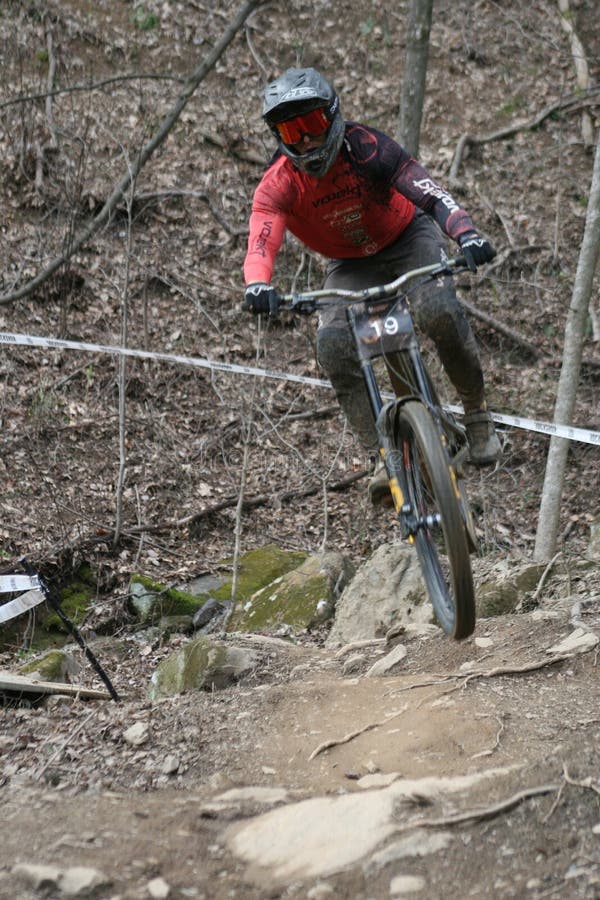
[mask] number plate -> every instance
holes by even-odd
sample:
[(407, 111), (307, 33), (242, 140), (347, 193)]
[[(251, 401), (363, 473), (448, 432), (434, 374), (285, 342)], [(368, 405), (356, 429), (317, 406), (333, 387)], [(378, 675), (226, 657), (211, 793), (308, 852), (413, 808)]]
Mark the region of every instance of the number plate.
[(350, 321), (357, 339), (357, 344), (361, 358), (367, 359), (390, 354), (405, 349), (410, 346), (414, 338), (414, 327), (407, 303), (403, 298), (390, 304), (388, 300), (383, 303), (362, 303), (353, 305), (349, 314)]

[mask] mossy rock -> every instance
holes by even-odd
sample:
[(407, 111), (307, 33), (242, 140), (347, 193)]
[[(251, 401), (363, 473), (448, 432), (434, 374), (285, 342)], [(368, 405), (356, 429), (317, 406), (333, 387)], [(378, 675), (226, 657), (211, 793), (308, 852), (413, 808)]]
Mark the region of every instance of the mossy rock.
[[(97, 594), (97, 582), (95, 574), (88, 565), (82, 564), (67, 583), (56, 592), (60, 606), (66, 617), (76, 626), (81, 624), (90, 610)], [(46, 634), (58, 637), (70, 633), (67, 627), (58, 614), (49, 606), (49, 612), (44, 616), (41, 627)]]
[[(296, 569), (306, 560), (308, 553), (301, 551), (286, 551), (276, 545), (265, 545), (267, 546), (249, 551), (240, 558), (236, 591), (236, 604), (239, 605), (248, 600), (254, 593), (283, 575)], [(222, 601), (231, 599), (231, 579), (210, 594), (216, 599)]]
[(196, 611), (203, 603), (202, 594), (197, 596), (180, 589), (170, 588), (143, 575), (135, 574), (130, 578), (128, 603), (131, 611), (142, 624), (158, 623), (163, 617), (182, 616), (192, 617)]
[(74, 673), (78, 668), (69, 654), (57, 649), (54, 649), (40, 657), (33, 659), (22, 665), (18, 669), (19, 674), (30, 675), (34, 673), (39, 676), (39, 680), (51, 682), (64, 682), (68, 681), (68, 676)]
[(162, 661), (152, 676), (149, 692), (150, 698), (154, 700), (193, 690), (208, 690), (225, 688), (254, 668), (258, 658), (255, 652), (212, 640), (207, 637), (200, 637), (187, 644)]
[(229, 631), (254, 631), (275, 628), (283, 624), (299, 629), (309, 628), (333, 616), (336, 601), (335, 590), (341, 591), (354, 574), (353, 568), (345, 557), (337, 553), (310, 555), (296, 568), (282, 575), (256, 591), (244, 602), (239, 602), (229, 624)]
[[(211, 598), (222, 602), (231, 600), (232, 578), (223, 581), (220, 586), (205, 592), (188, 592), (182, 589), (168, 588), (142, 575), (134, 575), (131, 579), (129, 589), (129, 605), (131, 610), (143, 624), (157, 623), (164, 616), (191, 616)], [(250, 551), (240, 557), (239, 563), (236, 596), (238, 605), (243, 604), (259, 589), (284, 574), (296, 568), (306, 559), (307, 554), (299, 551), (286, 551), (273, 544)]]

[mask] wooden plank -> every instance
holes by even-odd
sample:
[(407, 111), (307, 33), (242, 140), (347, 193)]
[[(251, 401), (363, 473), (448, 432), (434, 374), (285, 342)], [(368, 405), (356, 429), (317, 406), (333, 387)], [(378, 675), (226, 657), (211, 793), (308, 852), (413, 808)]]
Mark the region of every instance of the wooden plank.
[(81, 697), (87, 699), (111, 699), (109, 693), (101, 690), (87, 688), (83, 686), (59, 682), (48, 682), (0, 669), (0, 692), (31, 694), (58, 694)]

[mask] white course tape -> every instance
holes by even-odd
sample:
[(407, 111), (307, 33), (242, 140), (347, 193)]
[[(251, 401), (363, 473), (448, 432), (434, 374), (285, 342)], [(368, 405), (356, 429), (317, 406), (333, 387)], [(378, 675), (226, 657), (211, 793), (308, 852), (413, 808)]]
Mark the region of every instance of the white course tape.
[[(194, 367), (264, 378), (269, 378), (331, 389), (331, 383), (327, 380), (216, 361), (202, 358), (124, 348), (110, 345), (95, 344), (13, 333), (0, 332), (0, 345), (20, 345), (50, 349), (70, 349), (78, 351), (108, 353), (136, 358), (156, 360)], [(585, 443), (600, 445), (600, 432), (584, 429), (578, 427), (495, 413), (491, 413), (493, 419), (498, 423), (521, 429), (564, 438)], [(451, 412), (462, 414), (460, 407), (450, 407)]]
[(32, 589), (38, 589), (40, 585), (38, 576), (20, 575), (0, 575), (0, 593), (14, 592)]
[(43, 602), (45, 598), (44, 594), (38, 590), (30, 590), (11, 601), (0, 605), (0, 623), (8, 621), (29, 610), (33, 607)]

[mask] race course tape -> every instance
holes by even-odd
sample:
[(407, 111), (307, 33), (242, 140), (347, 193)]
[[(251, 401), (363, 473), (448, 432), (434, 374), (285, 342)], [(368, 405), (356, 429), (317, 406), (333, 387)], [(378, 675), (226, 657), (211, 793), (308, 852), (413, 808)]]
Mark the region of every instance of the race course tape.
[[(212, 370), (286, 381), (331, 389), (333, 385), (327, 380), (206, 359), (108, 345), (80, 342), (14, 333), (0, 332), (0, 345), (19, 345), (49, 349), (65, 349), (83, 352), (104, 353), (142, 359), (154, 360)], [(573, 426), (565, 425), (496, 413), (491, 413), (494, 421), (508, 426), (590, 444), (600, 445), (600, 432), (593, 431)], [(449, 406), (450, 411), (462, 415), (462, 408)]]

